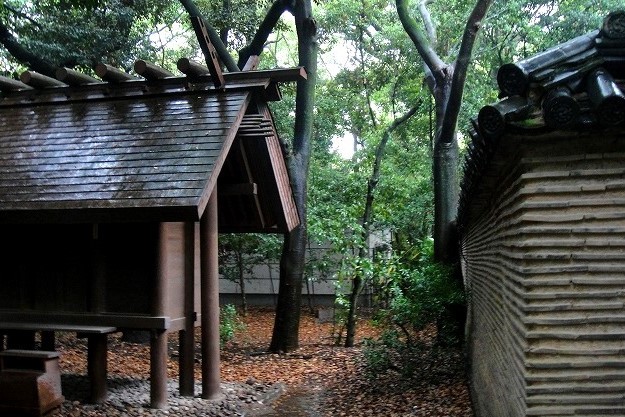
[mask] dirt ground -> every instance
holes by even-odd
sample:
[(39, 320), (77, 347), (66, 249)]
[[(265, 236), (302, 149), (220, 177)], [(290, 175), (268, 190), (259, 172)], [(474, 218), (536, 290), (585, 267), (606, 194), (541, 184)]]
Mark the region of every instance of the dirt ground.
[[(321, 323), (311, 314), (303, 313), (300, 330), (300, 349), (290, 354), (267, 354), (266, 349), (270, 342), (274, 312), (268, 309), (253, 309), (240, 318), (243, 324), (233, 339), (222, 348), (221, 365), (221, 377), (224, 382), (238, 382), (255, 381), (271, 384), (284, 384), (284, 393), (271, 405), (276, 413), (264, 415), (297, 417), (302, 416), (324, 417), (329, 416), (439, 416), (472, 417), (471, 409), (463, 362), (463, 355), (459, 349), (446, 350), (423, 361), (423, 368), (417, 371), (418, 378), (405, 383), (392, 373), (376, 378), (366, 377), (363, 367), (363, 339), (377, 336), (380, 331), (364, 318), (359, 321), (356, 347), (348, 348), (334, 346), (333, 323)], [(110, 377), (125, 375), (147, 378), (149, 374), (149, 346), (122, 342), (118, 334), (109, 338), (108, 368)], [(61, 368), (77, 373), (86, 373), (84, 340), (61, 340)], [(172, 333), (170, 341), (168, 372), (170, 378), (178, 378), (177, 337)], [(196, 379), (200, 379), (200, 361), (196, 365)], [(431, 330), (423, 333), (423, 338), (433, 338)], [(197, 337), (199, 352), (199, 331)]]

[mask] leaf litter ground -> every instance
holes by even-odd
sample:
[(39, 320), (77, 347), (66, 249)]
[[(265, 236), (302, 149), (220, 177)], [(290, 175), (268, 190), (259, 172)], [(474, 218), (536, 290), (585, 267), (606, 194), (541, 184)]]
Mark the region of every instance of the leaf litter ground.
[[(378, 337), (380, 330), (365, 318), (359, 319), (356, 346), (352, 348), (339, 347), (334, 344), (333, 323), (321, 323), (311, 314), (303, 313), (300, 328), (300, 349), (290, 354), (268, 354), (266, 350), (270, 342), (275, 312), (270, 309), (251, 309), (246, 316), (239, 317), (244, 325), (236, 333), (234, 339), (223, 346), (221, 358), (221, 377), (223, 382), (254, 383), (270, 384), (283, 388), (282, 393), (271, 405), (272, 409), (261, 411), (258, 415), (279, 417), (374, 416), (394, 417), (398, 416), (473, 417), (471, 407), (463, 357), (461, 349), (430, 350), (421, 360), (413, 378), (408, 381), (391, 372), (374, 378), (368, 377), (365, 371), (363, 353), (363, 340)], [(108, 368), (110, 377), (127, 376), (149, 378), (149, 349), (147, 345), (123, 342), (117, 334), (109, 338)], [(60, 336), (61, 369), (77, 373), (86, 373), (85, 348), (84, 340)], [(178, 377), (177, 337), (172, 333), (169, 345), (168, 378), (174, 379)], [(420, 334), (425, 346), (431, 345), (435, 335), (432, 327)], [(200, 380), (201, 364), (196, 363), (196, 379)], [(199, 358), (199, 328), (196, 337)]]

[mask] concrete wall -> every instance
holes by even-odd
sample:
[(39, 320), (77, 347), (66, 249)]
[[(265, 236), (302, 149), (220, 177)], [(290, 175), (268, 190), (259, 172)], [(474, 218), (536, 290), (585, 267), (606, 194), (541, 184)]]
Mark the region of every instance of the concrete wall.
[[(337, 289), (337, 280), (336, 275), (340, 267), (341, 257), (331, 251), (331, 246), (329, 242), (308, 244), (306, 256), (308, 261), (315, 260), (324, 260), (326, 267), (314, 269), (308, 278), (308, 283), (304, 283), (302, 290), (304, 306), (308, 303), (309, 295), (314, 305), (333, 306)], [(251, 273), (247, 274), (245, 283), (247, 300), (250, 305), (270, 306), (275, 305), (279, 288), (279, 262), (255, 265)], [(222, 277), (220, 281), (220, 298), (222, 304), (231, 303), (240, 303), (240, 284)], [(387, 230), (373, 232), (370, 237), (369, 244), (371, 256), (374, 250), (384, 252), (390, 250), (391, 232)], [(365, 287), (361, 301), (366, 306), (370, 298), (370, 289)], [(351, 289), (347, 287), (342, 290), (347, 293)]]
[[(315, 258), (319, 259), (324, 256), (328, 256), (328, 268), (323, 270), (315, 270), (308, 284), (304, 283), (302, 294), (306, 298), (310, 292), (316, 303), (323, 305), (330, 305), (334, 304), (336, 281), (335, 277), (340, 261), (337, 257), (331, 256), (329, 244), (310, 244), (307, 251), (307, 259)], [(249, 305), (270, 306), (275, 306), (279, 289), (279, 263), (277, 261), (266, 264), (260, 264), (255, 266), (250, 274), (246, 274), (245, 289)], [(222, 304), (240, 304), (241, 300), (240, 295), (241, 291), (239, 283), (221, 277), (220, 282), (220, 299)], [(304, 306), (308, 302), (304, 298), (303, 302)]]
[(606, 132), (596, 135), (577, 134), (528, 137), (504, 136), (472, 204), (467, 228), (463, 231), (462, 246), (463, 267), (469, 295), (469, 334), (473, 397), (478, 417), (496, 417), (585, 415), (590, 416), (625, 415), (625, 135), (621, 132)]

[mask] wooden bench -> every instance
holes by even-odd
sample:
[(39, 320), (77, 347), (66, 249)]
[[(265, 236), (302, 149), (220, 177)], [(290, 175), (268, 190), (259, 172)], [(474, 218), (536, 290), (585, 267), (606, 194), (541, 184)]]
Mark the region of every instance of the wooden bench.
[(0, 411), (40, 416), (57, 407), (64, 401), (61, 386), (60, 372), (58, 363), (59, 353), (51, 351), (14, 350), (0, 351)]
[(7, 332), (41, 332), (42, 342), (42, 350), (51, 351), (55, 350), (54, 343), (54, 332), (59, 331), (74, 332), (81, 336), (86, 336), (88, 340), (88, 350), (87, 355), (88, 375), (90, 382), (91, 393), (90, 397), (92, 402), (97, 403), (103, 402), (107, 396), (107, 335), (117, 331), (117, 327), (105, 326), (77, 325), (69, 324), (43, 323), (0, 322), (0, 334), (7, 334)]

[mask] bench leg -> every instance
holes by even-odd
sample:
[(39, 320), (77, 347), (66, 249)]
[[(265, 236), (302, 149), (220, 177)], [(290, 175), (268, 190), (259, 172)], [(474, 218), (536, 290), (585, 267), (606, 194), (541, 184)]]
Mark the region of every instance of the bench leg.
[(105, 401), (107, 397), (107, 334), (95, 334), (88, 336), (88, 375), (90, 380), (91, 390), (91, 401), (94, 403), (101, 403)]
[(150, 382), (151, 407), (158, 409), (167, 407), (167, 332), (160, 330), (152, 330), (151, 335), (150, 362), (151, 367), (150, 372), (151, 384)]

